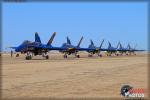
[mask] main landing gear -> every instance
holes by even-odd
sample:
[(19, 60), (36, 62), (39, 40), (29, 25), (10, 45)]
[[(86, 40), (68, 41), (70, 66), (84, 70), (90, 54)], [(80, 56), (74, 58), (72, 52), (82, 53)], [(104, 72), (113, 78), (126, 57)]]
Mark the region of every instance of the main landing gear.
[[(25, 59), (27, 60), (31, 60), (33, 56), (30, 52), (29, 53), (28, 51)], [(42, 56), (43, 58), (48, 59), (49, 59), (49, 55), (48, 55), (45, 53), (43, 53)]]
[(50, 59), (49, 58), (48, 54), (47, 56), (45, 56), (46, 59)]
[(27, 54), (26, 59), (27, 60), (31, 60), (32, 59), (32, 55)]
[[(88, 57), (93, 57), (94, 54), (88, 54)], [(98, 57), (102, 57), (102, 54), (98, 53), (100, 54), (97, 54)]]
[(102, 54), (98, 54), (99, 57), (102, 57)]
[(120, 55), (123, 56), (123, 52), (121, 52)]
[(65, 55), (62, 57), (67, 58), (67, 54), (63, 54)]
[[(76, 59), (77, 58), (80, 58), (80, 55), (79, 54), (75, 54)], [(67, 54), (64, 54), (63, 57), (66, 58), (68, 57)]]
[(80, 55), (78, 54), (74, 55), (78, 58), (80, 58)]
[(129, 55), (133, 55), (131, 54), (136, 55), (136, 53), (134, 52), (129, 52)]
[[(119, 56), (119, 54), (117, 53), (114, 54), (117, 56)], [(122, 54), (121, 53), (121, 55), (122, 55)]]
[(135, 51), (134, 53), (133, 51), (133, 55), (136, 55)]
[(19, 54), (16, 54), (16, 57), (19, 57)]
[(48, 59), (49, 59), (49, 55), (46, 54), (48, 53), (43, 53), (42, 56), (43, 58)]
[(107, 53), (107, 56), (111, 56), (111, 53)]
[(88, 57), (93, 57), (93, 54), (88, 54)]

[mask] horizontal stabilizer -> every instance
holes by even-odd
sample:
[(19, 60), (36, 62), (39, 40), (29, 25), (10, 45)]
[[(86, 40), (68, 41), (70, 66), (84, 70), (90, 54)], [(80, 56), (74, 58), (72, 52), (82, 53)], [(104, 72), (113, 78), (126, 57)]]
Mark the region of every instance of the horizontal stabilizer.
[(71, 42), (68, 36), (67, 37), (67, 44), (70, 44), (71, 46)]

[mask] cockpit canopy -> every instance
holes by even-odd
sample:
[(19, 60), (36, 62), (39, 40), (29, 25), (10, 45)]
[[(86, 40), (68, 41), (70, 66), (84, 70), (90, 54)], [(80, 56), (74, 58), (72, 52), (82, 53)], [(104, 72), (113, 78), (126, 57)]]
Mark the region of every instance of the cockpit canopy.
[(27, 44), (31, 44), (32, 42), (28, 40), (25, 40), (22, 44), (26, 45)]

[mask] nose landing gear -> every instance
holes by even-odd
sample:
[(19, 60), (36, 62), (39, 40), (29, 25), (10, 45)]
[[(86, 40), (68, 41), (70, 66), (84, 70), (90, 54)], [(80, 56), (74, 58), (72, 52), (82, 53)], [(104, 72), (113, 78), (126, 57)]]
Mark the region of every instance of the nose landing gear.
[(49, 56), (47, 55), (44, 57), (47, 59), (49, 59)]
[(43, 53), (42, 55), (46, 60), (49, 59), (49, 55), (46, 54), (48, 53)]
[(80, 55), (78, 54), (74, 55), (78, 58), (80, 58)]
[(26, 60), (31, 60), (32, 58), (32, 56), (30, 52), (28, 52), (27, 51)]
[[(117, 53), (114, 54), (117, 56), (119, 56), (119, 54)], [(122, 54), (121, 53), (121, 55), (122, 55)]]
[(65, 55), (62, 57), (67, 58), (67, 54), (63, 54)]
[(31, 60), (32, 58), (32, 56), (31, 55), (27, 55), (26, 58), (26, 60)]
[(94, 55), (90, 54), (89, 53), (88, 57), (92, 57)]
[(16, 54), (16, 57), (19, 57), (19, 54)]
[(99, 57), (102, 57), (102, 54), (98, 54)]

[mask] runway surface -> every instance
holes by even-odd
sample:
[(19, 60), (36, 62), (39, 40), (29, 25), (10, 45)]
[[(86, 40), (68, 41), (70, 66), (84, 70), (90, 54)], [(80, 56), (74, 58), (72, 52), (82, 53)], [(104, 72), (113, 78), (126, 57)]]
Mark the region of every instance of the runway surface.
[(147, 96), (148, 74), (148, 59), (146, 54), (140, 54), (132, 56), (107, 57), (100, 58), (96, 57), (88, 58), (86, 54), (81, 55), (81, 58), (75, 58), (72, 56), (66, 59), (63, 58), (61, 54), (50, 54), (50, 60), (42, 60), (42, 57), (34, 57), (33, 60), (25, 60), (23, 55), (17, 58), (15, 57), (10, 58), (10, 54), (3, 54), (2, 57), (2, 97), (5, 98), (49, 98), (47, 97), (56, 98), (104, 98), (123, 98), (120, 94), (120, 89), (124, 84), (128, 84), (136, 88), (143, 88), (145, 91), (145, 96)]

